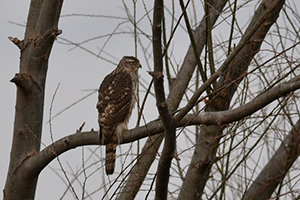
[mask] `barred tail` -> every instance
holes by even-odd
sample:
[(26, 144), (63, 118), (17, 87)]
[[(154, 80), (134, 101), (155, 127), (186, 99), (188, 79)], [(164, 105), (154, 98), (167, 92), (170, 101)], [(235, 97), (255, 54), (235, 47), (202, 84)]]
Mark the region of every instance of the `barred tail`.
[(115, 167), (116, 151), (116, 143), (108, 143), (106, 146), (106, 160), (105, 167), (107, 176), (108, 175), (113, 174)]

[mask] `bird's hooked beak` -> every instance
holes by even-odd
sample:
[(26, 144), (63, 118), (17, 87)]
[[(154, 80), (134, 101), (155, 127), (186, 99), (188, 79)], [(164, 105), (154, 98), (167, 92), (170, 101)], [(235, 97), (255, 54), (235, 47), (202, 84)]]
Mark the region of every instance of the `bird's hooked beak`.
[(139, 62), (137, 65), (137, 68), (142, 68), (142, 66)]

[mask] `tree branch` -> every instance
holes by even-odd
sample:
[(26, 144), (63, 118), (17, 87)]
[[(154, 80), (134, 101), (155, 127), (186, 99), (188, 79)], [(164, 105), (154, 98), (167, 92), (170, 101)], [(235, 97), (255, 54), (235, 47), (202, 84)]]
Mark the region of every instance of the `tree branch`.
[(250, 102), (246, 104), (232, 110), (221, 111), (217, 112), (207, 112), (201, 113), (192, 120), (194, 124), (216, 125), (221, 125), (226, 124), (243, 119), (245, 117), (249, 116), (279, 98), (287, 95), (287, 94), (300, 88), (300, 76), (296, 76), (292, 81), (282, 83), (277, 86), (273, 88), (268, 90), (254, 99)]
[(24, 48), (24, 42), (22, 39), (21, 42), (18, 38), (14, 37), (15, 38), (11, 37), (8, 37), (8, 39), (12, 42), (21, 50)]
[(25, 72), (21, 73), (16, 73), (15, 75), (10, 81), (16, 84), (23, 92), (26, 96), (35, 93), (42, 93), (43, 91), (40, 87), (36, 80), (29, 74)]
[[(181, 10), (182, 10), (185, 21), (185, 22), (189, 36), (191, 43), (191, 45), (193, 49), (194, 54), (198, 67), (199, 68), (201, 77), (203, 82), (205, 82), (207, 79), (206, 75), (203, 69), (203, 67), (201, 63), (199, 55), (200, 55), (193, 33), (192, 29), (190, 25), (188, 16), (186, 10), (187, 7), (190, 1), (188, 1), (186, 7), (184, 4), (183, 0), (178, 1), (180, 2)], [(207, 88), (207, 92), (209, 95), (209, 88)], [(209, 16), (207, 20), (210, 21)]]
[[(193, 74), (193, 72), (197, 63), (194, 56), (193, 52), (192, 45), (190, 45), (182, 65), (181, 66), (180, 71), (173, 84), (169, 95), (167, 101), (169, 109), (172, 112), (176, 111), (186, 90), (189, 82)], [(199, 49), (200, 54), (205, 44), (206, 39), (206, 20), (207, 16), (204, 16), (199, 25), (194, 32), (195, 40)], [(228, 0), (213, 0), (215, 6), (213, 10), (210, 14), (211, 25), (213, 26), (218, 18), (224, 7), (227, 1)], [(163, 139), (163, 137), (152, 136), (147, 139), (145, 146), (149, 146), (152, 145), (153, 141), (156, 141), (157, 150), (158, 149)], [(154, 160), (156, 155), (157, 154), (150, 154), (149, 157), (142, 157), (136, 165), (137, 169), (140, 165), (144, 166), (143, 162), (146, 162), (149, 164), (148, 169), (149, 169), (152, 162), (147, 162), (148, 160)], [(156, 132), (155, 134), (163, 132), (164, 130), (162, 126), (156, 127), (155, 123), (153, 123), (155, 130), (160, 130), (160, 132)], [(138, 174), (140, 175), (138, 176), (145, 177), (148, 172), (144, 171)], [(132, 177), (133, 180), (128, 180), (128, 184), (129, 183), (135, 180), (134, 176), (130, 176), (129, 179)], [(147, 135), (151, 134), (145, 129)], [(139, 134), (137, 131), (134, 135)], [(163, 125), (159, 121), (158, 124)], [(132, 190), (128, 192), (135, 192)]]
[(37, 175), (54, 159), (61, 154), (67, 151), (75, 148), (78, 147), (86, 145), (99, 145), (99, 137), (98, 132), (91, 130), (93, 131), (85, 132), (79, 132), (65, 137), (60, 139), (52, 144), (51, 144), (40, 152), (38, 153), (26, 162), (25, 167), (26, 171), (32, 176), (36, 176)]
[[(144, 146), (137, 160), (137, 162), (133, 169), (130, 172), (130, 174), (124, 187), (117, 198), (117, 200), (128, 200), (135, 199), (136, 195), (139, 191), (142, 184), (146, 176), (151, 165), (155, 159), (158, 150), (160, 146), (163, 136), (162, 134), (158, 134), (148, 138), (149, 142), (147, 141)], [(157, 131), (160, 133), (163, 131), (163, 127), (162, 123), (160, 123), (161, 131)], [(160, 122), (155, 122), (158, 123)]]
[[(178, 75), (175, 80), (173, 84), (167, 101), (169, 106), (170, 111), (172, 112), (176, 111), (187, 88), (194, 71), (198, 63), (194, 53), (193, 45), (191, 44), (189, 47), (179, 71)], [(206, 18), (209, 17), (211, 21), (211, 26), (215, 26), (214, 25), (222, 11), (225, 5), (229, 1), (225, 0), (213, 0), (212, 3), (213, 7), (212, 10), (208, 16), (204, 16), (201, 21), (199, 25), (194, 32), (194, 40), (198, 48), (199, 57), (206, 43), (207, 30), (206, 23)], [(217, 76), (214, 80), (218, 77)]]
[[(262, 36), (265, 36), (266, 32), (269, 28), (272, 23), (264, 23), (268, 18), (270, 13), (275, 9), (277, 4), (273, 4), (272, 7), (268, 8), (263, 15), (256, 16), (254, 20), (249, 25), (247, 30), (240, 41), (236, 47), (216, 72), (216, 73), (212, 74), (210, 78), (201, 85), (201, 86), (193, 95), (186, 106), (180, 110), (180, 111), (176, 116), (177, 121), (179, 121), (194, 107), (200, 96), (213, 82), (229, 68), (229, 73), (224, 73), (231, 77), (224, 78), (219, 81), (219, 88), (227, 84), (230, 84), (230, 88), (231, 93), (230, 96), (233, 96), (233, 92), (236, 88), (238, 84), (242, 79), (238, 73), (234, 73), (234, 70), (240, 65), (245, 67), (244, 69), (240, 69), (240, 72), (245, 72), (249, 65), (244, 63), (250, 63), (253, 57), (258, 51), (259, 47), (263, 40)], [(232, 84), (232, 80), (235, 80), (239, 78), (239, 82), (235, 82), (235, 84)], [(256, 38), (253, 36), (255, 32), (258, 32)], [(253, 45), (257, 46), (255, 50), (253, 50)], [(228, 96), (227, 98), (230, 100), (232, 98)], [(259, 31), (258, 30), (259, 28), (264, 29)], [(241, 62), (247, 59), (247, 62)], [(231, 62), (235, 59), (238, 61)], [(248, 43), (252, 40), (252, 44)], [(230, 69), (230, 65), (234, 65)], [(225, 82), (223, 79), (226, 79), (226, 84)], [(219, 93), (218, 95), (220, 98), (221, 96)], [(238, 65), (239, 62), (243, 63)], [(245, 52), (241, 52), (242, 49)], [(249, 56), (243, 56), (247, 54)], [(229, 107), (229, 102), (227, 104)], [(250, 48), (248, 47), (245, 46), (250, 46)], [(222, 93), (225, 94), (225, 91)]]
[[(282, 7), (284, 0), (264, 0), (260, 5), (256, 11), (241, 40), (236, 47), (223, 63), (217, 72), (210, 77), (208, 81), (216, 76), (221, 75), (217, 87), (212, 94), (211, 100), (205, 108), (206, 111), (221, 111), (228, 110), (231, 100), (239, 84), (247, 72), (250, 63), (254, 56), (259, 50), (264, 38), (272, 25), (276, 20)], [(216, 154), (219, 144), (219, 140), (222, 135), (222, 127), (219, 125), (210, 125), (208, 126), (201, 126), (201, 131), (200, 135), (197, 139), (197, 144), (195, 150), (185, 178), (179, 194), (178, 199), (199, 199), (202, 194), (209, 176), (211, 168), (215, 161)], [(185, 115), (194, 105), (188, 105), (181, 111), (179, 119)], [(192, 98), (196, 98), (202, 91), (198, 90)]]
[[(282, 83), (257, 97), (250, 102), (235, 109), (226, 111), (201, 113), (195, 116), (194, 114), (189, 114), (180, 121), (177, 125), (177, 127), (185, 127), (189, 125), (197, 125), (204, 124), (217, 125), (228, 124), (242, 119), (245, 117), (250, 115), (276, 100), (300, 88), (300, 75), (288, 82)], [(67, 151), (80, 146), (89, 145), (99, 145), (99, 140), (98, 131), (90, 131), (77, 133), (64, 137), (50, 145), (29, 159), (25, 163), (27, 170), (31, 173), (39, 173), (57, 156)], [(164, 126), (161, 120), (154, 120), (144, 126), (135, 128), (127, 131), (123, 134), (122, 144), (134, 142), (134, 141), (158, 134), (164, 131)], [(144, 146), (143, 152), (152, 147), (153, 143), (157, 144), (157, 140), (152, 140), (152, 142), (146, 149)], [(159, 146), (155, 146), (154, 151), (155, 153)]]
[(247, 200), (254, 199), (269, 199), (279, 184), (283, 179), (297, 158), (299, 157), (300, 153), (299, 147), (300, 143), (300, 120), (293, 126), (293, 128), (289, 134), (288, 134), (283, 142), (255, 180), (253, 182), (250, 187), (245, 194), (243, 199)]
[(175, 121), (173, 117), (169, 111), (165, 96), (163, 81), (163, 70), (162, 49), (161, 45), (162, 41), (161, 36), (162, 18), (164, 6), (163, 0), (155, 0), (154, 6), (153, 21), (153, 25), (152, 29), (153, 37), (154, 67), (154, 71), (150, 73), (154, 80), (154, 86), (156, 99), (156, 103), (159, 113), (161, 119), (163, 123), (165, 132), (165, 141), (160, 160), (159, 161), (157, 172), (156, 186), (155, 199), (160, 199), (162, 200), (167, 199), (168, 186), (169, 180), (170, 168), (176, 146), (176, 125)]

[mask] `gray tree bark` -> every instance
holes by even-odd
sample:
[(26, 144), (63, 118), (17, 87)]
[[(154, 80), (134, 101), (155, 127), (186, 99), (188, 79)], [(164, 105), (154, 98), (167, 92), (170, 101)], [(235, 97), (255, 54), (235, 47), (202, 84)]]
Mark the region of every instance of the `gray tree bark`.
[(21, 54), (20, 63), (20, 70), (11, 81), (17, 85), (17, 94), (15, 110), (15, 117), (13, 135), (13, 140), (10, 158), (9, 170), (7, 176), (5, 187), (3, 192), (5, 200), (14, 199), (34, 199), (37, 181), (40, 171), (31, 170), (26, 167), (25, 163), (37, 154), (40, 150), (40, 146), (43, 117), (45, 85), (48, 66), (48, 62), (53, 43), (56, 38), (61, 32), (57, 27), (63, 0), (32, 0), (30, 6), (24, 40), (21, 41), (16, 38), (10, 38), (12, 42), (18, 46)]

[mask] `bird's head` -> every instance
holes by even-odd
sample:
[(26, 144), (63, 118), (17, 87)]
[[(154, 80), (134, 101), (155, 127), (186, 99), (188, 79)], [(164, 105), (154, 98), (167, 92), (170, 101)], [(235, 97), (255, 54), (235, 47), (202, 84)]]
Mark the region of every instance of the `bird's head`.
[(118, 67), (121, 67), (128, 72), (132, 73), (133, 72), (137, 72), (140, 67), (141, 69), (141, 65), (138, 59), (132, 56), (124, 56), (120, 61)]

